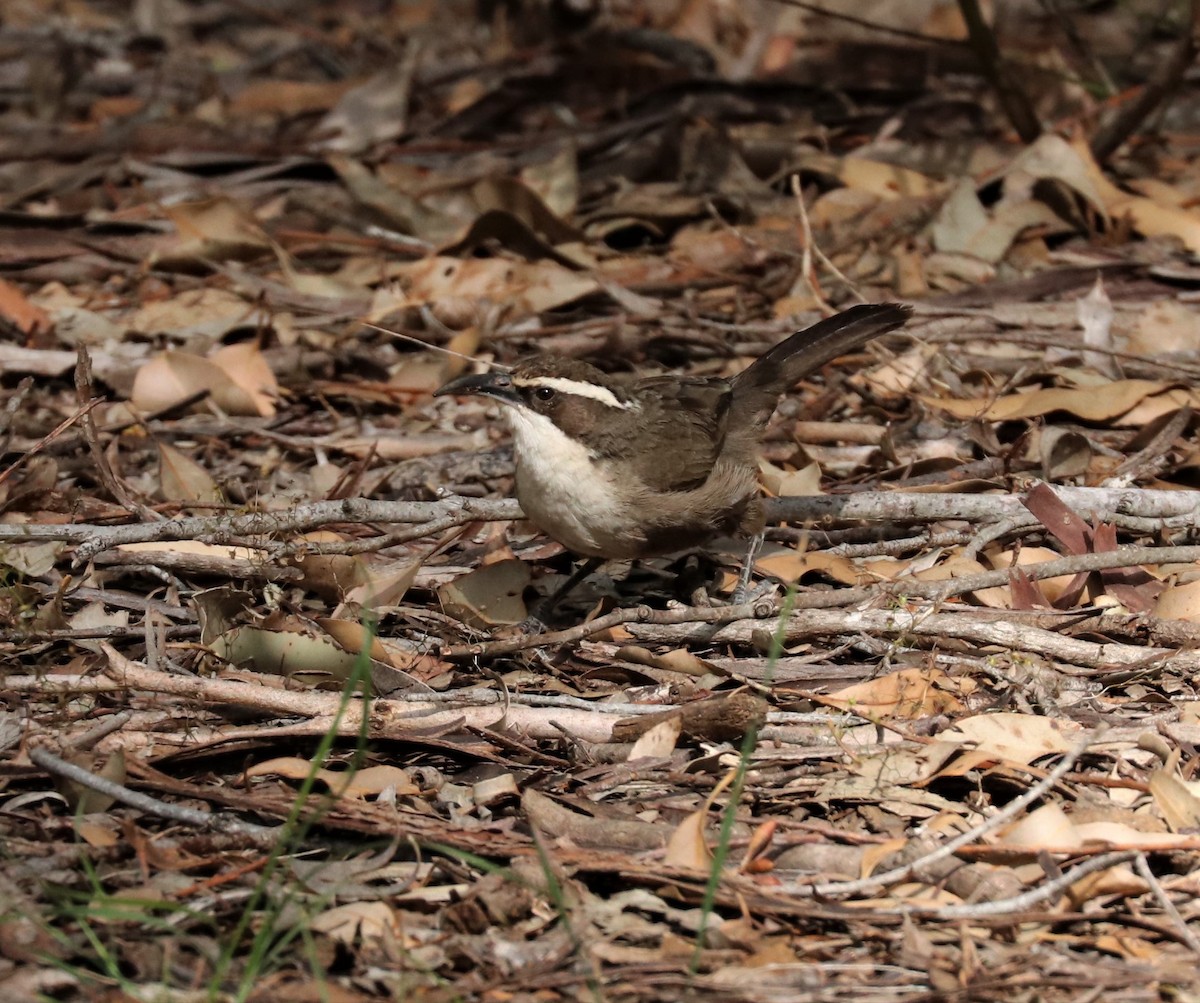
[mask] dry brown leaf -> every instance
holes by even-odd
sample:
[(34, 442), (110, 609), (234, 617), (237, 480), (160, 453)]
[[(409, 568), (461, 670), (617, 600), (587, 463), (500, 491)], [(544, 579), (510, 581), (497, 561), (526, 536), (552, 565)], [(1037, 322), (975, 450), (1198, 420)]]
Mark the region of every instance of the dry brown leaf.
[(510, 625), (520, 622), (527, 614), (522, 595), (530, 580), (530, 570), (523, 561), (507, 560), (481, 567), (441, 587), (438, 591), (439, 598), (446, 613), (463, 622), (482, 629), (499, 625)]
[(1134, 408), (1151, 400), (1158, 406), (1152, 409), (1155, 415), (1184, 406), (1200, 407), (1200, 392), (1179, 390), (1170, 383), (1145, 380), (1121, 380), (1098, 385), (1076, 388), (1052, 388), (1027, 391), (992, 399), (984, 398), (953, 400), (923, 395), (921, 399), (931, 406), (948, 412), (958, 418), (991, 421), (1004, 421), (1022, 418), (1040, 417), (1058, 411), (1064, 411), (1091, 421), (1112, 421), (1120, 425), (1140, 424), (1148, 420), (1144, 411), (1134, 412)]
[[(66, 800), (72, 812), (81, 815), (104, 812), (115, 803), (115, 798), (71, 779), (57, 776), (53, 779), (55, 787)], [(119, 785), (124, 785), (126, 781), (126, 764), (124, 750), (119, 748), (110, 754), (97, 753), (90, 751), (70, 753), (66, 758), (69, 762), (103, 779)]]
[(1051, 803), (1042, 806), (1011, 825), (1003, 828), (996, 834), (995, 841), (1006, 846), (1031, 848), (1034, 855), (1043, 848), (1065, 851), (1082, 847), (1083, 841), (1071, 820), (1057, 803)]
[(1152, 771), (1149, 781), (1150, 792), (1159, 811), (1173, 832), (1194, 832), (1200, 828), (1200, 796), (1196, 789), (1199, 785), (1187, 783), (1176, 775), (1174, 764)]
[(1139, 313), (1134, 330), (1123, 347), (1126, 351), (1158, 358), (1165, 354), (1182, 353), (1194, 354), (1200, 351), (1200, 313), (1193, 307), (1172, 299), (1160, 299), (1145, 305)]
[(355, 655), (361, 654), (368, 642), (370, 642), (369, 657), (385, 664), (392, 664), (388, 652), (374, 630), (370, 630), (362, 623), (358, 621), (329, 618), (318, 618), (315, 622), (323, 629), (346, 651)]
[[(301, 551), (292, 561), (303, 573), (302, 586), (330, 601), (342, 601), (350, 590), (369, 580), (369, 572), (366, 560), (362, 555), (320, 554)], [(323, 530), (300, 535), (298, 539), (304, 542), (319, 544), (334, 544), (346, 542), (346, 538), (340, 534)]]
[(352, 675), (356, 667), (358, 657), (345, 651), (327, 636), (317, 637), (298, 630), (275, 630), (263, 627), (245, 625), (232, 628), (212, 640), (209, 646), (215, 655), (235, 665), (247, 666), (260, 673), (285, 676), (298, 682), (314, 685), (340, 685)]
[(179, 243), (171, 251), (158, 256), (161, 260), (191, 264), (216, 261), (243, 260), (259, 256), (271, 247), (271, 241), (262, 230), (251, 212), (231, 199), (221, 196), (205, 200), (164, 206), (163, 211), (175, 225), (179, 234)]
[(1170, 586), (1163, 591), (1154, 606), (1153, 615), (1162, 619), (1200, 622), (1200, 580), (1180, 585)]
[(233, 383), (253, 401), (258, 415), (268, 417), (275, 414), (275, 401), (278, 396), (278, 385), (272, 370), (255, 342), (249, 341), (220, 348), (210, 356), (210, 361), (224, 371)]
[(1016, 713), (1001, 713), (976, 715), (958, 721), (953, 727), (942, 732), (939, 737), (943, 740), (967, 742), (978, 752), (988, 753), (1001, 760), (1026, 765), (1047, 755), (1067, 753), (1074, 746), (1076, 734), (1081, 726), (1065, 721)]
[(914, 749), (888, 749), (880, 754), (859, 757), (851, 765), (851, 769), (860, 776), (875, 779), (882, 783), (894, 785), (921, 785), (941, 774), (946, 763), (960, 752), (961, 747), (958, 743), (937, 741)]
[(833, 554), (817, 551), (797, 552), (793, 551), (768, 555), (755, 560), (755, 569), (761, 574), (774, 577), (786, 583), (799, 582), (806, 573), (818, 572), (844, 584), (855, 585), (860, 583), (865, 577), (849, 559)]
[(840, 161), (837, 172), (839, 178), (848, 188), (865, 192), (886, 199), (917, 196), (922, 197), (933, 195), (945, 190), (946, 185), (916, 171), (896, 165), (859, 156), (847, 156)]
[(256, 327), (264, 318), (263, 310), (230, 291), (217, 287), (204, 287), (182, 291), (170, 298), (150, 301), (140, 306), (124, 323), (129, 329), (150, 336), (169, 334), (178, 339), (201, 339), (201, 349), (233, 330), (243, 327)]
[(54, 324), (45, 310), (31, 302), (19, 288), (6, 280), (0, 278), (0, 318), (6, 319), (24, 334), (29, 335), (49, 331)]
[(852, 385), (864, 384), (871, 393), (884, 399), (901, 399), (911, 394), (914, 387), (926, 371), (930, 362), (940, 352), (937, 345), (919, 344), (884, 365), (855, 373), (850, 380)]
[[(1034, 546), (1023, 546), (1018, 549), (999, 552), (988, 552), (987, 558), (995, 570), (1014, 567), (1035, 567), (1040, 563), (1062, 559), (1063, 555), (1049, 548)], [(1076, 577), (1072, 575), (1064, 575), (1046, 579), (1037, 579), (1037, 585), (1050, 602), (1058, 601)], [(991, 608), (1012, 608), (1012, 599), (1009, 586), (978, 590), (974, 595)]]
[(518, 316), (537, 314), (598, 291), (600, 287), (595, 279), (550, 261), (523, 262), (497, 258), (461, 259), (435, 256), (410, 264), (396, 266), (393, 271), (402, 286), (383, 289), (375, 295), (368, 319), (380, 320), (401, 309), (428, 304), (435, 307), (473, 304), (469, 316), (475, 316), (481, 303), (503, 304), (510, 312)]
[(207, 393), (222, 410), (229, 414), (268, 417), (274, 414), (274, 404), (269, 398), (248, 393), (236, 384), (223, 369), (210, 360), (182, 352), (168, 351), (153, 358), (137, 370), (130, 399), (140, 411), (151, 413), (166, 410), (197, 394)]
[(163, 442), (156, 442), (159, 453), (159, 489), (163, 500), (188, 503), (220, 504), (224, 502), (223, 493), (205, 468), (175, 448)]
[(711, 854), (705, 841), (706, 811), (700, 810), (687, 815), (672, 833), (668, 841), (664, 856), (664, 863), (671, 866), (704, 871), (711, 865)]
[(121, 842), (121, 836), (111, 824), (107, 825), (100, 821), (91, 821), (80, 815), (75, 819), (74, 828), (77, 835), (86, 842), (89, 847), (96, 849), (107, 849), (117, 845)]
[(416, 560), (379, 566), (375, 563), (368, 563), (365, 570), (366, 579), (345, 593), (345, 602), (366, 609), (377, 609), (398, 605), (412, 586), (421, 568), (421, 560)]
[(958, 684), (945, 673), (936, 669), (903, 669), (869, 681), (843, 688), (821, 699), (827, 705), (856, 713), (871, 720), (886, 718), (908, 720), (944, 713), (949, 714), (961, 713), (964, 708), (957, 695)]
[(353, 799), (362, 799), (377, 795), (386, 790), (394, 790), (397, 795), (410, 796), (420, 794), (420, 786), (414, 783), (406, 770), (390, 765), (382, 765), (364, 768), (356, 771), (321, 768), (314, 770), (312, 762), (298, 757), (279, 757), (248, 767), (245, 772), (245, 777), (278, 776), (295, 781), (303, 781), (311, 774), (325, 785), (335, 796)]
[(660, 721), (640, 736), (630, 749), (627, 760), (632, 761), (642, 758), (665, 758), (673, 751), (681, 733), (682, 721), (680, 716), (673, 716)]
[(361, 901), (332, 907), (310, 918), (306, 923), (310, 929), (343, 943), (357, 946), (372, 945), (384, 940), (390, 943), (403, 943), (404, 929), (396, 910), (383, 901)]
[(352, 80), (318, 81), (288, 80), (273, 77), (251, 81), (236, 94), (230, 102), (229, 111), (234, 117), (265, 115), (295, 116), (320, 111), (325, 111), (334, 106), (356, 83)]
[(820, 495), (821, 470), (817, 463), (810, 463), (800, 470), (788, 471), (774, 465), (765, 459), (760, 457), (758, 462), (760, 479), (765, 488), (771, 495), (781, 497), (796, 497)]

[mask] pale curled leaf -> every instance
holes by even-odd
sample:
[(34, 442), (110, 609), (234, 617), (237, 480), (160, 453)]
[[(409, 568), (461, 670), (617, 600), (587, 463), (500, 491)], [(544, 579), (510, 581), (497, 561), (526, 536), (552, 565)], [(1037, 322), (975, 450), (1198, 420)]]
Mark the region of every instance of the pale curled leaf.
[(1080, 727), (1068, 722), (1016, 713), (1003, 713), (976, 715), (962, 719), (939, 736), (942, 740), (968, 742), (976, 751), (988, 753), (999, 759), (1022, 764), (1029, 764), (1047, 755), (1066, 753), (1073, 748)]
[(205, 468), (173, 447), (163, 442), (156, 442), (160, 459), (159, 479), (161, 496), (166, 500), (187, 503), (221, 504), (224, 500), (222, 492)]
[(705, 841), (706, 811), (702, 810), (688, 814), (672, 833), (669, 839), (664, 856), (664, 862), (669, 865), (697, 870), (705, 870), (710, 866), (711, 854)]
[(632, 761), (642, 758), (663, 758), (669, 755), (674, 749), (681, 733), (682, 722), (680, 716), (672, 716), (656, 724), (640, 736), (630, 749), (627, 760)]
[(230, 414), (267, 417), (274, 414), (274, 402), (260, 392), (249, 392), (231, 379), (227, 372), (211, 360), (181, 352), (169, 351), (155, 357), (139, 368), (134, 380), (131, 401), (142, 411), (152, 413), (168, 409), (197, 394), (207, 394), (224, 411)]

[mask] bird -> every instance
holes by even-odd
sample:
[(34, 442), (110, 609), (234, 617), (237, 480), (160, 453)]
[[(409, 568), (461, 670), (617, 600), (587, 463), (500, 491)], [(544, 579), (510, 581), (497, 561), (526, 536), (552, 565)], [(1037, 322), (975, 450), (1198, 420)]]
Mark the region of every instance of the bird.
[(905, 326), (912, 308), (898, 303), (858, 304), (790, 335), (733, 377), (635, 376), (606, 373), (585, 361), (550, 355), (529, 357), (509, 370), (462, 375), (436, 390), (435, 396), (482, 396), (499, 402), (511, 430), (516, 467), (516, 496), (525, 515), (537, 528), (575, 554), (590, 559), (582, 568), (587, 574), (603, 561), (651, 558), (695, 548), (720, 535), (757, 537), (765, 526), (758, 482), (760, 440), (782, 394), (819, 367), (879, 336)]

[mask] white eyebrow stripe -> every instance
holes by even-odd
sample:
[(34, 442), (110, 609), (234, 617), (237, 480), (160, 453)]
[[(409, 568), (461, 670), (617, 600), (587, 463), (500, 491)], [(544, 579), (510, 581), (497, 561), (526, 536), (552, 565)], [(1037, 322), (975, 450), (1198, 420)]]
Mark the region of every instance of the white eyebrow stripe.
[(611, 407), (624, 410), (636, 409), (637, 405), (635, 401), (623, 402), (609, 389), (592, 383), (574, 380), (565, 377), (540, 376), (527, 378), (517, 378), (512, 381), (517, 387), (545, 387), (597, 401)]

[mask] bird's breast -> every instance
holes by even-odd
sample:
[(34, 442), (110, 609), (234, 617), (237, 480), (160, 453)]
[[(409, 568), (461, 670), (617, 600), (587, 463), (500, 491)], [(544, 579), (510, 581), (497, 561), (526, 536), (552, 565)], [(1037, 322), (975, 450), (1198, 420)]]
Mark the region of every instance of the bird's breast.
[(506, 412), (512, 429), (517, 470), (517, 496), (527, 517), (545, 533), (570, 550), (582, 555), (618, 559), (640, 556), (645, 541), (638, 534), (639, 516), (629, 511), (627, 486), (618, 484), (607, 462), (595, 458), (585, 445), (562, 431), (547, 416), (515, 407)]

